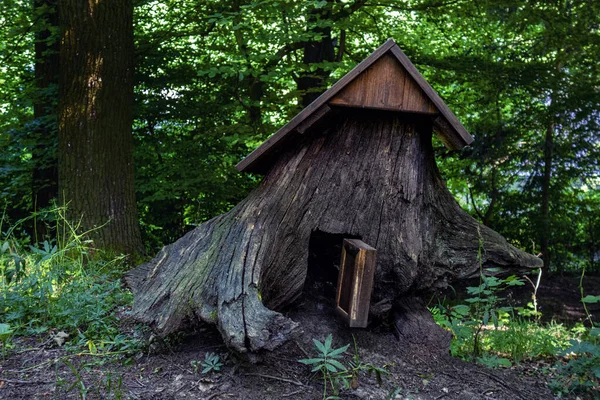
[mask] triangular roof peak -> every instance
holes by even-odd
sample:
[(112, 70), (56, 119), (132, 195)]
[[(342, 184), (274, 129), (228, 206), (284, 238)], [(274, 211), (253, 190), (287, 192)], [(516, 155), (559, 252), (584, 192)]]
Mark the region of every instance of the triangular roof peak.
[(236, 166), (239, 171), (252, 172), (266, 172), (265, 165), (278, 151), (286, 139), (294, 133), (302, 133), (317, 121), (321, 119), (331, 111), (330, 105), (389, 110), (430, 115), (435, 116), (434, 129), (447, 147), (458, 150), (472, 143), (473, 139), (456, 117), (398, 46), (392, 38), (387, 41), (319, 97), (304, 109)]

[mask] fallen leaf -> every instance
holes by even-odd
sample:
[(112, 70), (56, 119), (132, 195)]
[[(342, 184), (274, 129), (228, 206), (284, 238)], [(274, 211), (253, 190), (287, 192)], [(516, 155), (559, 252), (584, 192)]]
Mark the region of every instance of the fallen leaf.
[(53, 336), (53, 340), (57, 343), (58, 346), (62, 346), (69, 337), (69, 334), (65, 333), (64, 331), (60, 331)]

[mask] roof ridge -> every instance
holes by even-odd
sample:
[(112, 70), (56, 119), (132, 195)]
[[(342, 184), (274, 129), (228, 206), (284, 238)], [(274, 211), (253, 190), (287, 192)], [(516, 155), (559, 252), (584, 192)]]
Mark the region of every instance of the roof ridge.
[(399, 47), (394, 40), (390, 38), (350, 71), (299, 113), (245, 158), (236, 165), (237, 170), (253, 172), (253, 167), (266, 154), (273, 151), (277, 144), (282, 142), (287, 135), (296, 129), (299, 125), (323, 106), (358, 76), (370, 67), (385, 54), (390, 53), (395, 57), (440, 112), (444, 119), (436, 118), (435, 124), (438, 130), (442, 132), (450, 131), (447, 135), (441, 135), (448, 148), (459, 149), (471, 143), (473, 139), (437, 93), (429, 84)]

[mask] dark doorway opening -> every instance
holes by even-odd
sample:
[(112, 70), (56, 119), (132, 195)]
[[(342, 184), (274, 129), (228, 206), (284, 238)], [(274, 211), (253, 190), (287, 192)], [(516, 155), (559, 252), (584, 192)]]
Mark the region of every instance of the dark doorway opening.
[(312, 232), (309, 242), (308, 266), (307, 275), (304, 287), (304, 293), (312, 296), (324, 298), (333, 302), (335, 298), (343, 240), (346, 239), (360, 239), (360, 236), (345, 234), (335, 234), (316, 230)]

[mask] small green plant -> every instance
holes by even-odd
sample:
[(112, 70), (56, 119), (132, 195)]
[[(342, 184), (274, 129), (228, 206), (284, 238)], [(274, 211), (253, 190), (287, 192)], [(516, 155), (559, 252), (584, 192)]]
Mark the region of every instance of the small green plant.
[(512, 364), (510, 360), (506, 358), (499, 357), (495, 355), (486, 354), (481, 357), (477, 357), (477, 362), (487, 367), (492, 369), (500, 367), (510, 367)]
[[(66, 393), (70, 393), (72, 390), (77, 389), (78, 393), (80, 399), (83, 400), (87, 399), (87, 395), (89, 391), (88, 387), (86, 386), (80, 373), (78, 368), (68, 361), (66, 359), (64, 362), (71, 371), (75, 378), (73, 382), (66, 388)], [(65, 384), (65, 382), (61, 382), (61, 384)]]
[(482, 273), (480, 279), (480, 285), (476, 287), (467, 287), (467, 293), (473, 296), (464, 301), (475, 305), (474, 316), (474, 320), (477, 324), (473, 340), (473, 354), (476, 358), (480, 356), (480, 335), (483, 328), (487, 327), (491, 320), (494, 328), (498, 328), (500, 324), (500, 315), (512, 312), (513, 307), (499, 306), (500, 301), (504, 299), (498, 294), (502, 291), (511, 286), (520, 286), (525, 284), (513, 275), (503, 279), (493, 276), (486, 276)]
[[(390, 373), (384, 368), (377, 367), (363, 362), (360, 358), (356, 341), (354, 338), (354, 353), (351, 361), (348, 362), (348, 366), (344, 365), (341, 361), (345, 352), (346, 352), (350, 345), (348, 345), (337, 348), (332, 347), (333, 338), (330, 333), (323, 343), (313, 338), (313, 342), (317, 351), (316, 357), (298, 360), (299, 362), (312, 367), (311, 372), (316, 372), (320, 373), (323, 384), (323, 399), (336, 399), (341, 389), (356, 388), (358, 385), (358, 381), (360, 373), (365, 372), (369, 375), (373, 373), (375, 374), (378, 384), (382, 385), (382, 376)], [(333, 396), (327, 396), (327, 389), (330, 385)]]
[(368, 363), (364, 363), (360, 358), (357, 344), (356, 340), (353, 335), (354, 353), (351, 361), (348, 362), (349, 368), (346, 370), (351, 373), (352, 380), (350, 386), (355, 389), (358, 385), (359, 374), (366, 371), (367, 375), (375, 374), (376, 380), (379, 386), (381, 386), (383, 382), (382, 376), (390, 374), (385, 368), (381, 368)]
[(576, 339), (570, 340), (570, 346), (565, 350), (558, 354), (564, 357), (568, 357), (568, 362), (563, 365), (558, 365), (557, 369), (560, 377), (551, 383), (552, 389), (559, 394), (568, 394), (578, 392), (583, 392), (600, 391), (600, 328), (596, 327), (586, 304), (591, 304), (600, 302), (600, 296), (585, 295), (583, 288), (583, 280), (585, 273), (585, 268), (583, 268), (579, 283), (581, 299), (587, 319), (591, 326), (590, 330), (585, 329), (584, 334), (580, 340)]
[[(218, 354), (210, 352), (205, 353), (205, 359), (199, 364), (203, 368), (201, 372), (203, 374), (212, 373), (220, 371), (220, 370), (223, 365), (221, 358)], [(194, 368), (195, 372), (197, 372), (199, 368), (198, 367), (198, 362), (191, 361)]]
[(311, 372), (320, 372), (323, 380), (324, 391), (323, 398), (327, 397), (327, 387), (329, 383), (333, 392), (336, 397), (339, 393), (340, 385), (343, 381), (347, 381), (352, 375), (344, 374), (347, 368), (338, 360), (342, 358), (344, 352), (350, 347), (348, 345), (337, 348), (332, 348), (332, 343), (333, 339), (330, 333), (323, 343), (313, 338), (313, 342), (318, 352), (316, 358), (301, 359), (300, 362), (306, 365), (312, 366)]
[(111, 372), (102, 378), (97, 391), (100, 398), (119, 400), (123, 399), (124, 395), (123, 384), (121, 375), (113, 375)]
[(5, 359), (6, 355), (6, 351), (8, 342), (14, 333), (14, 331), (12, 330), (10, 325), (5, 323), (0, 323), (0, 340), (2, 343), (2, 358)]
[(577, 392), (596, 391), (600, 390), (600, 328), (593, 328), (590, 332), (586, 340), (580, 340), (572, 339), (570, 347), (558, 354), (570, 358), (566, 364), (558, 366), (557, 370), (560, 377), (551, 384), (552, 389), (559, 394), (568, 394)]

